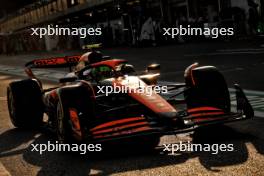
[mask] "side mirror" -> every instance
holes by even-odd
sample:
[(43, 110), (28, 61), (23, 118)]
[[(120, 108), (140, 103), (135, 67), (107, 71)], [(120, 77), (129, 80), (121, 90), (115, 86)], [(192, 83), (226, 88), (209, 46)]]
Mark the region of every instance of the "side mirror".
[(160, 73), (160, 64), (152, 64), (148, 66), (146, 70), (147, 73)]

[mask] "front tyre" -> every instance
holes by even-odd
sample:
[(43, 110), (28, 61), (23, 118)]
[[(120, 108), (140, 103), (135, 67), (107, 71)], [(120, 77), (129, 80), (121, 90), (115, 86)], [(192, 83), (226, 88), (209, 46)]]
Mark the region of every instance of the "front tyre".
[(64, 111), (63, 105), (61, 101), (59, 101), (57, 105), (57, 135), (59, 142), (64, 143), (72, 142), (73, 140), (72, 136), (71, 135), (71, 130), (68, 122), (69, 120), (69, 115), (68, 117), (67, 112)]
[(58, 90), (58, 94), (59, 100), (57, 106), (57, 110), (56, 127), (58, 140), (62, 143), (67, 143), (78, 142), (82, 141), (87, 133), (87, 129), (89, 129), (89, 123), (93, 120), (94, 108), (94, 104), (93, 93), (92, 88), (86, 83), (76, 83), (76, 84), (69, 86), (64, 87)]

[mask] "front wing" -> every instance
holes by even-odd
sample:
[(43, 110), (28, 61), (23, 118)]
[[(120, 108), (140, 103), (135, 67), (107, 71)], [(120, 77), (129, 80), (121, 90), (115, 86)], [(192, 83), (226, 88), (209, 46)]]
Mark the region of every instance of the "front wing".
[(90, 131), (89, 142), (99, 142), (104, 141), (119, 140), (125, 138), (129, 138), (146, 135), (155, 135), (159, 136), (171, 134), (186, 133), (194, 130), (200, 127), (209, 125), (225, 123), (243, 120), (248, 119), (254, 117), (254, 113), (253, 109), (245, 95), (243, 91), (239, 86), (240, 85), (235, 85), (236, 93), (236, 100), (237, 104), (236, 108), (236, 112), (229, 112), (227, 113), (219, 109), (212, 107), (199, 107), (178, 112), (175, 117), (170, 119), (170, 121), (166, 120), (167, 123), (161, 125), (157, 124), (157, 121), (149, 121), (148, 119), (140, 117), (131, 117), (119, 120), (111, 121), (93, 128)]

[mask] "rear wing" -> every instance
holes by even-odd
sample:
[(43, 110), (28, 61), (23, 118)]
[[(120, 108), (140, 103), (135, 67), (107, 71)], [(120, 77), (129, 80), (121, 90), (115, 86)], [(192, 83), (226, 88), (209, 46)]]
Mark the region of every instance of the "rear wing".
[(65, 56), (65, 57), (47, 58), (43, 59), (39, 59), (33, 60), (25, 64), (25, 67), (29, 69), (34, 68), (54, 68), (69, 67), (74, 66), (78, 64), (81, 56)]
[(32, 68), (60, 68), (69, 67), (71, 72), (71, 67), (76, 65), (78, 64), (81, 57), (82, 56), (67, 56), (63, 57), (57, 57), (53, 58), (39, 59), (33, 60), (25, 64), (25, 71), (28, 76), (32, 79), (36, 79), (39, 83), (41, 86), (41, 81), (36, 77), (32, 71)]

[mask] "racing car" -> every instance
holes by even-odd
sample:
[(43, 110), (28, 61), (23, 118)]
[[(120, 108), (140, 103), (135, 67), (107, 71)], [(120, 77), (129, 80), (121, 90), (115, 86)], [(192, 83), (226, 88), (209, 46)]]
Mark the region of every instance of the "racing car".
[[(158, 80), (160, 73), (160, 65), (156, 64), (152, 64), (146, 67), (146, 70), (140, 71), (135, 71), (134, 67), (125, 60), (108, 58), (98, 62), (89, 64), (77, 71), (72, 71), (66, 76), (60, 79), (57, 86), (48, 89), (44, 89), (40, 80), (34, 75), (33, 70), (36, 68), (46, 68), (75, 67), (80, 61), (80, 56), (69, 56), (44, 59), (39, 59), (28, 62), (25, 66), (25, 70), (29, 78), (10, 83), (7, 89), (8, 105), (10, 118), (14, 126), (21, 128), (40, 128), (44, 126), (53, 130), (58, 138), (60, 142), (66, 143), (71, 141), (94, 142), (115, 141), (125, 139), (132, 141), (138, 139), (143, 139), (144, 146), (150, 143), (154, 146), (158, 144), (160, 137), (164, 135), (190, 132), (202, 126), (238, 121), (252, 118), (255, 115), (253, 109), (243, 91), (238, 84), (233, 85), (236, 91), (236, 110), (231, 111), (230, 94), (225, 79), (215, 66), (199, 66), (199, 64), (195, 63), (188, 67), (184, 73), (185, 83), (167, 83), (168, 92), (166, 94), (153, 92), (149, 96), (144, 92), (131, 91), (118, 93), (108, 93), (98, 90), (103, 86), (109, 86), (113, 88), (128, 87), (128, 89), (143, 89), (148, 87), (161, 86)], [(44, 122), (43, 113), (47, 114), (48, 118)]]

